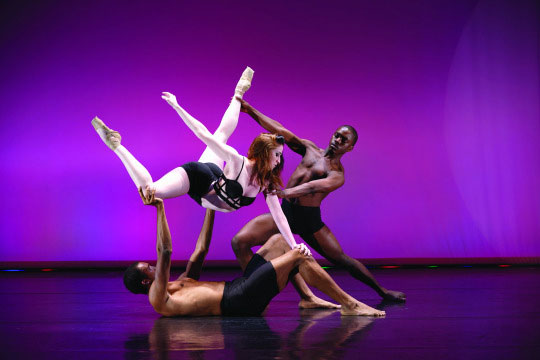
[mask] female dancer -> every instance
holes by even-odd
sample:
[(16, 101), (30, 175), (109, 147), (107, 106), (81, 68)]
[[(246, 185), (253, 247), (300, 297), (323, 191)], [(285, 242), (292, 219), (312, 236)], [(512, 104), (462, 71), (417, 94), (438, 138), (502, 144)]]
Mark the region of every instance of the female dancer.
[(137, 161), (121, 143), (121, 137), (118, 132), (110, 129), (97, 117), (92, 120), (92, 124), (101, 138), (119, 157), (137, 187), (143, 189), (144, 195), (149, 191), (155, 191), (155, 196), (164, 199), (180, 196), (187, 193), (201, 205), (206, 208), (225, 212), (229, 212), (252, 203), (258, 193), (264, 192), (269, 209), (281, 233), (292, 248), (297, 245), (282, 210), (277, 196), (267, 193), (283, 185), (279, 176), (284, 165), (282, 156), (284, 140), (281, 136), (264, 133), (255, 138), (249, 149), (247, 158), (241, 155), (233, 148), (225, 143), (237, 126), (241, 105), (239, 99), (250, 88), (253, 70), (247, 67), (237, 85), (231, 102), (223, 117), (220, 125), (214, 134), (210, 133), (207, 128), (178, 105), (176, 98), (172, 93), (164, 92), (162, 96), (177, 112), (184, 122), (207, 147), (197, 162), (191, 162), (174, 169), (155, 182), (141, 163)]

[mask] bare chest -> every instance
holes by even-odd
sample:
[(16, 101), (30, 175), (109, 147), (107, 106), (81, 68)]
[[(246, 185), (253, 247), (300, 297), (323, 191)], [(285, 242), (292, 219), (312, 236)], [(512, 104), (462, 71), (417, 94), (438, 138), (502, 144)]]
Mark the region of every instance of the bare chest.
[(326, 158), (320, 154), (315, 153), (311, 153), (304, 157), (301, 162), (297, 169), (300, 176), (300, 173), (305, 181), (315, 180), (327, 177), (331, 170), (330, 165)]

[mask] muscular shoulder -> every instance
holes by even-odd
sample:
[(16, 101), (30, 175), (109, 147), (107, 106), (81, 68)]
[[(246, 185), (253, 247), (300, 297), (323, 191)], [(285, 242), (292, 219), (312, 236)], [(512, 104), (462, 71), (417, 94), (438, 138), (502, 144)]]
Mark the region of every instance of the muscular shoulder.
[(342, 167), (339, 169), (334, 169), (330, 171), (329, 172), (327, 176), (328, 177), (333, 178), (336, 182), (340, 184), (340, 186), (344, 184), (345, 181), (344, 170)]
[(155, 311), (163, 315), (168, 316), (171, 314), (171, 310), (176, 300), (173, 295), (179, 291), (183, 286), (184, 279), (178, 280), (167, 283), (164, 289), (156, 287), (156, 283), (154, 282), (151, 287), (149, 293), (149, 301)]
[(165, 298), (157, 298), (150, 296), (149, 297), (150, 304), (151, 304), (155, 311), (163, 315), (168, 315), (168, 309), (167, 305), (170, 299), (169, 293)]
[(321, 150), (313, 141), (306, 139), (301, 139), (302, 144), (305, 146), (306, 150), (316, 151), (320, 151)]

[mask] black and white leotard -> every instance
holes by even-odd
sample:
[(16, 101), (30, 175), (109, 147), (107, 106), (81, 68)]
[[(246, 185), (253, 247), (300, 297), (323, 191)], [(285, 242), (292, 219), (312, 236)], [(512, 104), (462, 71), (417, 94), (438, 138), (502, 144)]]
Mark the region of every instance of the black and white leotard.
[(186, 172), (188, 176), (190, 184), (188, 195), (201, 205), (202, 201), (201, 198), (205, 196), (212, 188), (216, 191), (217, 196), (232, 208), (235, 209), (252, 204), (256, 197), (251, 197), (243, 196), (243, 186), (237, 181), (243, 169), (245, 160), (243, 158), (242, 167), (235, 180), (226, 178), (223, 172), (218, 166), (213, 163), (190, 162), (181, 166)]

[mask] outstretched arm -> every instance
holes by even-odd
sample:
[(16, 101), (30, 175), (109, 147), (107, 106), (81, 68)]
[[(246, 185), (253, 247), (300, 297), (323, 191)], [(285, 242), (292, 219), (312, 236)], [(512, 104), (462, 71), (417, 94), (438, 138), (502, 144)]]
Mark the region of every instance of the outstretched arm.
[(285, 128), (282, 124), (274, 120), (263, 114), (256, 109), (243, 99), (237, 97), (241, 103), (241, 111), (246, 113), (252, 117), (256, 121), (266, 130), (272, 133), (280, 135), (284, 137), (286, 143), (291, 150), (303, 156), (306, 151), (306, 146), (303, 140), (298, 137), (293, 133), (289, 130)]
[(177, 112), (185, 123), (201, 141), (202, 141), (216, 154), (222, 159), (228, 162), (234, 161), (241, 162), (242, 158), (235, 149), (216, 139), (204, 125), (193, 117), (178, 105), (175, 95), (167, 92), (162, 92), (162, 98), (170, 104)]
[(167, 286), (170, 274), (172, 247), (171, 237), (165, 213), (163, 201), (159, 198), (155, 198), (155, 190), (146, 189), (146, 197), (141, 188), (139, 188), (139, 192), (144, 204), (155, 206), (157, 210), (157, 236), (156, 247), (158, 259), (157, 260), (155, 278), (153, 285), (149, 294), (150, 302), (156, 307), (157, 304), (165, 304), (168, 298)]
[(188, 277), (197, 280), (199, 279), (203, 264), (209, 248), (211, 240), (214, 221), (215, 211), (211, 209), (206, 209), (204, 221), (197, 242), (196, 247), (190, 258), (185, 271), (178, 279)]
[(286, 241), (292, 249), (297, 245), (287, 220), (280, 205), (279, 201), (277, 196), (273, 194), (266, 194), (266, 201), (271, 214), (280, 232), (283, 236)]
[(276, 190), (271, 194), (274, 194), (281, 198), (295, 198), (316, 193), (327, 193), (335, 190), (340, 187), (344, 184), (344, 177), (342, 172), (332, 171), (327, 177), (323, 179), (313, 180), (294, 187), (281, 190)]

